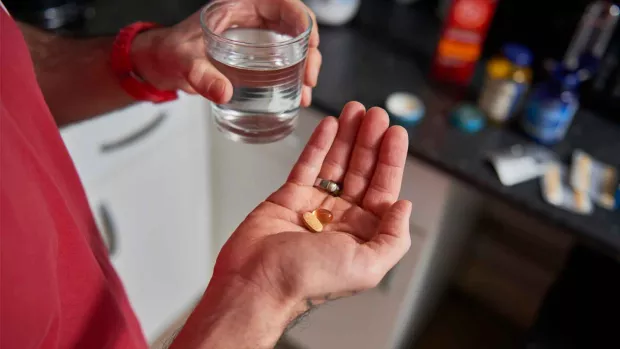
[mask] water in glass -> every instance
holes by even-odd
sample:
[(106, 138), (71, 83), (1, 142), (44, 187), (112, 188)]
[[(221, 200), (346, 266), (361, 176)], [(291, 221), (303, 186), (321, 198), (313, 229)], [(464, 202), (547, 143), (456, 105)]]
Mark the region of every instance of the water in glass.
[[(291, 133), (294, 128), (299, 110), (307, 44), (279, 47), (271, 54), (268, 48), (254, 54), (248, 50), (241, 54), (230, 50), (211, 50), (207, 52), (213, 65), (229, 79), (233, 86), (233, 97), (228, 104), (211, 105), (217, 126), (231, 138), (245, 142), (256, 143), (272, 142), (282, 138)], [(260, 44), (275, 44), (292, 40), (291, 36), (270, 30), (257, 28), (231, 28), (222, 33), (222, 37), (239, 42)]]

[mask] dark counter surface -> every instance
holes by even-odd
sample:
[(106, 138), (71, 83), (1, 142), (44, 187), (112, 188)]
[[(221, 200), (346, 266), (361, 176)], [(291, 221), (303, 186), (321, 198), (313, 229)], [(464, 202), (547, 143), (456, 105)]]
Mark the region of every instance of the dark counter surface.
[[(360, 101), (367, 107), (382, 106), (387, 96), (394, 91), (407, 91), (417, 95), (425, 102), (427, 113), (420, 125), (408, 129), (410, 140), (410, 154), (479, 189), (516, 207), (569, 231), (609, 253), (616, 254), (620, 251), (620, 211), (611, 212), (597, 207), (591, 216), (582, 216), (556, 208), (543, 201), (537, 179), (509, 187), (503, 186), (486, 158), (487, 152), (506, 148), (512, 145), (529, 143), (528, 139), (517, 130), (488, 127), (476, 135), (459, 132), (448, 123), (447, 113), (458, 101), (453, 94), (431, 85), (427, 77), (429, 56), (425, 56), (426, 46), (418, 52), (407, 47), (407, 42), (403, 42), (403, 47), (391, 48), (392, 42), (383, 40), (363, 30), (359, 30), (354, 26), (331, 28), (321, 28), (321, 48), (323, 63), (317, 88), (313, 91), (313, 105), (330, 114), (337, 114), (345, 103), (352, 100)], [(620, 125), (586, 111), (579, 111), (565, 141), (552, 148), (568, 163), (573, 149), (582, 149), (600, 160), (616, 166), (620, 165)]]

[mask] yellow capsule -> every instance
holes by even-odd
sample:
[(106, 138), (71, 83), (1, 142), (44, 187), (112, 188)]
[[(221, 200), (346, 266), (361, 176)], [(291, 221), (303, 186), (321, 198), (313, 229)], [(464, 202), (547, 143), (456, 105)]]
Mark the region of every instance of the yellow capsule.
[(324, 226), (332, 222), (333, 218), (333, 216), (332, 212), (326, 209), (320, 208), (312, 212)]
[(316, 215), (312, 212), (306, 212), (303, 214), (303, 218), (304, 222), (308, 228), (314, 232), (321, 232), (323, 229), (323, 225)]

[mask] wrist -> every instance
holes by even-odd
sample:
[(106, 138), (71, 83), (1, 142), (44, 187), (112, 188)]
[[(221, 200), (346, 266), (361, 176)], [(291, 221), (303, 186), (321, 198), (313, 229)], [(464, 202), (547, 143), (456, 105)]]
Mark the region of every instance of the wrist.
[(154, 74), (157, 70), (157, 50), (158, 44), (161, 40), (161, 33), (166, 28), (158, 28), (145, 31), (138, 34), (133, 41), (130, 50), (130, 58), (133, 63), (135, 72), (140, 78), (158, 88), (163, 90), (166, 87), (158, 86), (158, 79), (154, 78)]
[(170, 348), (207, 348), (211, 349), (228, 348), (235, 348), (239, 349), (248, 348), (273, 348), (287, 326), (298, 315), (294, 302), (275, 298), (255, 285), (233, 277), (224, 279), (213, 278), (204, 295), (173, 344)]
[[(139, 39), (140, 34), (144, 32), (153, 31), (159, 26), (157, 24), (149, 22), (136, 22), (120, 30), (115, 40), (110, 55), (110, 67), (119, 80), (120, 86), (131, 96), (136, 100), (141, 101), (149, 101), (155, 103), (160, 103), (169, 101), (179, 98), (175, 88), (169, 89), (162, 88), (152, 83), (157, 82), (146, 74), (149, 66), (153, 64), (153, 58), (157, 57), (153, 49), (154, 42), (151, 35), (143, 36)], [(137, 67), (138, 65), (143, 76), (140, 76)]]

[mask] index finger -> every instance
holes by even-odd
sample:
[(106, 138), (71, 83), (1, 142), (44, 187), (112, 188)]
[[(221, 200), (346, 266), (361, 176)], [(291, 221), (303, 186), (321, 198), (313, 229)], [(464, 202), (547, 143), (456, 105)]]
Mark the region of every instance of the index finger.
[(286, 28), (292, 29), (292, 32), (286, 33), (294, 37), (301, 35), (311, 26), (311, 30), (309, 40), (309, 47), (318, 47), (319, 41), (318, 30), (314, 13), (303, 3), (299, 0), (256, 0), (255, 6), (258, 14), (265, 19), (269, 21), (282, 21)]
[(310, 36), (309, 43), (309, 47), (311, 48), (315, 48), (319, 46), (319, 40), (318, 25), (317, 23), (315, 14), (313, 12), (306, 4), (302, 3), (304, 6), (306, 10), (311, 17), (312, 21), (312, 30)]

